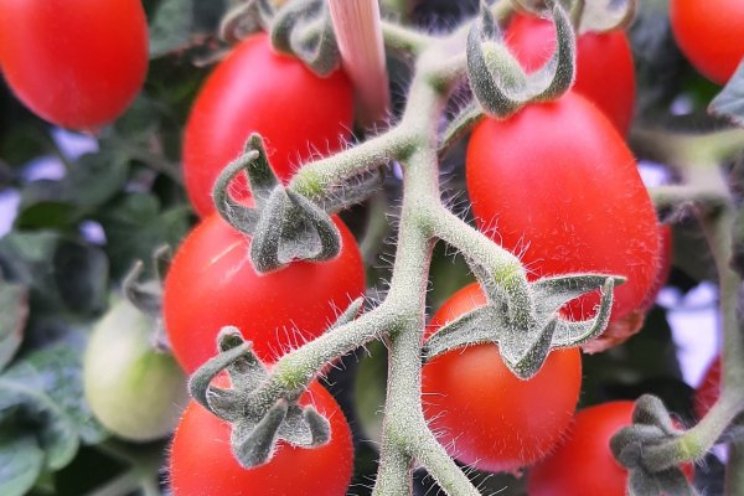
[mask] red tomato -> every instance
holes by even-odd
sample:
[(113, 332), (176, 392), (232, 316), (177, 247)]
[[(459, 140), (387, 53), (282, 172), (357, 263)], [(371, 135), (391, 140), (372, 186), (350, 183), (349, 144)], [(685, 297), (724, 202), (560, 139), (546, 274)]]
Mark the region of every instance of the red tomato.
[[(635, 94), (635, 79), (633, 57), (629, 41), (624, 31), (618, 30), (606, 33), (584, 33), (577, 38), (577, 66), (574, 90), (596, 104), (610, 119), (622, 135), (628, 132), (633, 115)], [(556, 47), (555, 28), (551, 21), (527, 15), (516, 15), (511, 21), (506, 32), (505, 40), (508, 46), (527, 71), (532, 72), (538, 69), (548, 61)]]
[(53, 123), (64, 127), (88, 130), (110, 122), (123, 112), (139, 92), (146, 74), (148, 61), (148, 41), (147, 22), (140, 0), (1, 0), (0, 5), (0, 58), (7, 82), (18, 98), (37, 115)]
[(320, 385), (314, 382), (299, 402), (304, 405), (311, 404), (331, 422), (331, 440), (326, 444), (316, 448), (298, 448), (281, 442), (271, 461), (263, 465), (249, 469), (242, 468), (233, 457), (229, 446), (230, 426), (195, 402), (189, 404), (176, 431), (171, 451), (170, 466), (170, 478), (174, 496), (319, 496), (344, 496), (350, 480), (353, 464), (353, 450), (349, 426), (341, 410), (331, 395)]
[[(469, 142), (466, 161), (467, 185), (476, 219), (481, 229), (507, 249), (520, 256), (533, 280), (546, 276), (569, 273), (590, 272), (623, 275), (628, 281), (616, 289), (612, 317), (617, 319), (640, 307), (658, 273), (659, 255), (659, 238), (655, 211), (637, 170), (633, 156), (618, 133), (607, 119), (596, 107), (579, 95), (569, 92), (557, 101), (530, 105), (506, 120), (483, 119), (476, 127)], [(568, 307), (570, 317), (589, 318), (600, 300), (598, 291), (572, 302)]]
[[(204, 216), (214, 211), (211, 194), (213, 185), (221, 170), (240, 153), (250, 133), (257, 132), (263, 136), (273, 168), (281, 179), (288, 180), (298, 165), (311, 157), (338, 151), (350, 135), (353, 113), (353, 96), (351, 83), (342, 71), (337, 71), (326, 78), (317, 77), (297, 59), (273, 52), (266, 34), (258, 34), (245, 39), (212, 73), (194, 103), (185, 131), (183, 150), (184, 170), (187, 192), (197, 212)], [(244, 182), (239, 182), (232, 192), (237, 199), (244, 199), (250, 196)]]
[(215, 213), (206, 219), (189, 234), (176, 253), (165, 282), (163, 308), (166, 329), (176, 358), (187, 372), (192, 372), (216, 353), (216, 336), (223, 325), (236, 325), (246, 338), (253, 341), (254, 350), (264, 362), (273, 362), (286, 351), (320, 335), (335, 318), (338, 312), (344, 310), (352, 300), (362, 295), (365, 288), (364, 271), (360, 252), (352, 235), (339, 219), (335, 219), (342, 241), (342, 250), (335, 259), (319, 263), (300, 261), (268, 274), (256, 274), (249, 257), (250, 237), (235, 230)]
[[(422, 372), (422, 393), (424, 412), (433, 431), (450, 454), (462, 462), (486, 471), (511, 471), (532, 463), (546, 455), (559, 440), (573, 417), (581, 386), (581, 365), (580, 352), (575, 348), (551, 352), (541, 370), (528, 381), (521, 380), (511, 373), (504, 364), (495, 345), (485, 344), (449, 352), (434, 359), (425, 365)], [(478, 284), (472, 284), (459, 291), (443, 305), (433, 318), (427, 331), (428, 336), (444, 324), (485, 303), (485, 297)]]
[[(615, 401), (591, 407), (577, 413), (569, 436), (551, 456), (538, 464), (531, 470), (528, 487), (529, 496), (597, 496), (625, 496), (628, 476), (627, 470), (615, 460), (610, 448), (610, 439), (622, 428), (631, 425), (634, 403), (630, 401)], [(683, 469), (689, 480), (693, 475), (692, 465), (686, 465)]]
[(721, 373), (721, 358), (719, 356), (710, 364), (700, 384), (695, 391), (694, 400), (694, 410), (698, 418), (703, 418), (718, 399), (720, 395)]
[(744, 56), (744, 3), (740, 0), (670, 0), (670, 19), (673, 32), (680, 49), (697, 70), (712, 81), (721, 84), (727, 83)]

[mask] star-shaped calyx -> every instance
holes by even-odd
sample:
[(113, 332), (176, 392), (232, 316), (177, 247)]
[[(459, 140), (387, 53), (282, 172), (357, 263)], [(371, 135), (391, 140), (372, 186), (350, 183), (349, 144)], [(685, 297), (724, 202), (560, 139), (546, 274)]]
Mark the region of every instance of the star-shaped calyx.
[[(284, 187), (276, 176), (268, 160), (260, 134), (252, 134), (246, 144), (243, 154), (225, 168), (215, 183), (213, 194), (216, 207), (221, 216), (236, 229), (252, 236), (250, 255), (254, 266), (259, 273), (275, 270), (297, 259), (319, 261), (327, 260), (336, 256), (341, 248), (341, 239), (337, 227), (323, 209), (305, 197)], [(246, 173), (255, 206), (250, 207), (236, 201), (228, 193), (229, 185), (241, 173)]]
[[(531, 378), (541, 367), (551, 349), (578, 346), (598, 336), (607, 326), (612, 306), (614, 285), (625, 280), (614, 276), (590, 274), (572, 274), (564, 276), (544, 278), (529, 284), (529, 301), (520, 303), (532, 307), (528, 312), (515, 312), (513, 303), (506, 292), (496, 287), (490, 288), (484, 285), (488, 298), (487, 304), (468, 313), (440, 329), (427, 343), (424, 350), (424, 358), (428, 360), (454, 349), (470, 345), (489, 343), (497, 344), (504, 363), (514, 374), (523, 379)], [(595, 315), (592, 319), (580, 321), (565, 320), (559, 310), (569, 301), (601, 287), (601, 300)]]

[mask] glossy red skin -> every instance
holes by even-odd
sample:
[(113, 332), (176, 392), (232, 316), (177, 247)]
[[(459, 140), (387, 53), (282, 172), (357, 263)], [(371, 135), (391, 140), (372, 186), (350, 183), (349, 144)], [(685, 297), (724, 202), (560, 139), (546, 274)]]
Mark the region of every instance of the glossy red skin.
[(0, 5), (0, 59), (5, 77), (10, 87), (19, 99), (38, 116), (60, 126), (81, 130), (91, 130), (112, 121), (125, 110), (140, 90), (146, 76), (148, 60), (148, 43), (147, 20), (140, 0), (1, 0)]
[(622, 428), (632, 423), (633, 401), (618, 401), (591, 407), (577, 413), (568, 438), (551, 456), (534, 467), (530, 473), (528, 490), (529, 496), (595, 496), (600, 494), (604, 496), (626, 496), (627, 472), (614, 458), (610, 450), (609, 443), (613, 435)]
[[(605, 33), (583, 33), (577, 39), (577, 66), (574, 90), (593, 102), (609, 117), (620, 133), (627, 134), (633, 116), (635, 97), (635, 76), (632, 52), (628, 38), (624, 31), (617, 30)], [(507, 45), (528, 72), (536, 71), (546, 63), (555, 50), (556, 42), (555, 27), (551, 21), (519, 13), (513, 17), (506, 31), (505, 37)]]
[(334, 220), (341, 233), (342, 248), (338, 256), (329, 261), (319, 263), (299, 261), (267, 274), (257, 274), (249, 258), (249, 237), (234, 229), (214, 213), (193, 230), (178, 249), (166, 277), (163, 299), (165, 324), (174, 355), (185, 370), (190, 373), (216, 353), (216, 336), (223, 325), (236, 325), (246, 338), (252, 341), (254, 351), (265, 362), (273, 362), (286, 351), (318, 336), (352, 300), (362, 295), (365, 288), (364, 270), (360, 252), (354, 238), (339, 219)]
[[(610, 122), (596, 107), (579, 95), (569, 92), (556, 102), (530, 105), (506, 120), (484, 119), (476, 126), (469, 142), (466, 161), (467, 185), (477, 223), (482, 230), (507, 249), (519, 256), (529, 270), (529, 278), (533, 280), (546, 276), (570, 273), (590, 272), (625, 276), (629, 280), (615, 289), (612, 318), (617, 319), (640, 307), (658, 273), (659, 255), (659, 237), (655, 211), (637, 170), (634, 157)], [(574, 318), (588, 318), (594, 314), (600, 296), (598, 291), (569, 303), (569, 315)]]
[(721, 373), (721, 358), (717, 357), (709, 366), (700, 384), (695, 391), (693, 407), (698, 418), (703, 418), (718, 399), (720, 395)]
[[(326, 78), (317, 77), (297, 59), (273, 52), (266, 34), (255, 34), (240, 43), (209, 77), (193, 105), (185, 130), (183, 149), (184, 173), (188, 195), (197, 212), (204, 217), (215, 210), (211, 194), (214, 183), (221, 170), (239, 155), (250, 133), (257, 132), (263, 136), (273, 169), (282, 180), (290, 179), (299, 164), (310, 158), (340, 150), (349, 138), (353, 115), (353, 97), (352, 86), (345, 74), (340, 69)], [(239, 199), (251, 196), (243, 180), (230, 191)]]
[[(631, 425), (634, 403), (630, 401), (614, 401), (591, 407), (578, 412), (566, 440), (546, 459), (535, 466), (530, 472), (528, 487), (528, 496), (626, 496), (628, 471), (614, 459), (610, 447), (610, 439), (622, 428)], [(689, 480), (693, 478), (693, 469), (691, 465), (686, 465), (682, 468)]]
[[(541, 370), (530, 380), (524, 382), (512, 374), (504, 364), (495, 345), (486, 344), (453, 351), (434, 359), (422, 368), (422, 393), (424, 412), (430, 426), (449, 453), (460, 461), (486, 471), (512, 471), (535, 462), (547, 454), (569, 426), (574, 413), (581, 386), (581, 365), (580, 352), (576, 348), (551, 352)], [(460, 290), (444, 304), (433, 318), (427, 330), (428, 336), (443, 324), (485, 303), (483, 292), (477, 284), (472, 284)]]
[(331, 440), (325, 445), (315, 448), (297, 448), (281, 442), (272, 460), (266, 464), (250, 469), (243, 469), (233, 457), (229, 447), (230, 431), (229, 425), (193, 401), (188, 405), (175, 433), (170, 458), (170, 478), (174, 496), (341, 496), (345, 495), (351, 476), (353, 465), (353, 450), (349, 426), (336, 401), (322, 386), (314, 383), (300, 401), (301, 404), (313, 404), (319, 412), (329, 419), (331, 427)]
[(729, 80), (744, 57), (744, 3), (740, 0), (670, 0), (670, 20), (673, 32), (678, 45), (687, 58), (698, 71), (715, 83), (724, 84)]

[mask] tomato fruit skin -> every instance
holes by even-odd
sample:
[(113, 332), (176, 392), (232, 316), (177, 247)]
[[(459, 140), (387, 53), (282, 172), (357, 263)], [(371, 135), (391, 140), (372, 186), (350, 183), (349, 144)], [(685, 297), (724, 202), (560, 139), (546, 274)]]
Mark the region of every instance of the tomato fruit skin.
[(112, 121), (125, 110), (138, 93), (144, 81), (148, 63), (148, 41), (147, 20), (140, 0), (3, 0), (0, 4), (0, 58), (4, 75), (10, 87), (19, 99), (38, 116), (60, 126), (81, 130), (91, 130)]
[(550, 457), (535, 466), (531, 471), (529, 479), (528, 492), (530, 496), (594, 496), (600, 494), (608, 496), (626, 496), (627, 470), (614, 459), (610, 449), (610, 440), (616, 432), (632, 423), (633, 401), (618, 401), (603, 404), (585, 409), (577, 413), (568, 438)]
[(719, 355), (708, 367), (700, 384), (695, 390), (693, 406), (696, 414), (699, 419), (703, 418), (718, 399), (720, 395), (721, 379), (721, 358)]
[(189, 404), (176, 431), (172, 445), (170, 461), (170, 477), (174, 496), (318, 496), (344, 496), (350, 480), (353, 466), (353, 450), (349, 426), (335, 399), (321, 386), (314, 382), (300, 400), (303, 405), (311, 404), (330, 421), (332, 439), (326, 444), (316, 448), (299, 448), (280, 442), (273, 458), (266, 464), (249, 469), (243, 469), (233, 457), (230, 448), (230, 426), (195, 402)]
[(711, 0), (703, 2), (696, 0), (670, 0), (669, 8), (672, 30), (678, 45), (686, 57), (699, 72), (717, 84), (724, 84), (729, 80), (744, 57), (744, 3), (739, 0)]
[[(658, 224), (653, 206), (637, 170), (634, 157), (610, 122), (595, 106), (579, 95), (570, 92), (554, 102), (529, 105), (506, 120), (483, 119), (475, 128), (468, 146), (466, 161), (467, 187), (479, 228), (504, 247), (522, 258), (531, 280), (558, 274), (588, 272), (623, 275), (628, 281), (614, 289), (612, 318), (617, 319), (640, 307), (658, 273), (659, 255)], [(571, 302), (566, 308), (571, 318), (587, 318), (593, 315), (600, 296), (597, 291)]]
[[(581, 361), (579, 349), (574, 348), (551, 352), (541, 370), (531, 380), (523, 381), (513, 375), (504, 364), (495, 345), (484, 344), (446, 353), (425, 364), (422, 371), (422, 401), (425, 415), (431, 428), (448, 452), (462, 462), (483, 470), (497, 472), (514, 470), (533, 463), (546, 455), (559, 440), (573, 417), (581, 386)], [(427, 329), (428, 336), (444, 324), (485, 303), (485, 296), (478, 284), (471, 284), (458, 291), (437, 312)]]
[[(242, 41), (212, 73), (199, 93), (190, 113), (185, 131), (183, 147), (184, 176), (189, 197), (196, 210), (203, 217), (215, 210), (212, 200), (212, 187), (221, 170), (240, 153), (250, 133), (259, 132), (264, 139), (273, 169), (282, 180), (289, 180), (300, 163), (312, 157), (340, 150), (350, 135), (353, 115), (353, 96), (352, 85), (343, 71), (338, 70), (325, 78), (317, 77), (297, 59), (274, 52), (266, 34), (255, 34)], [(251, 197), (244, 181), (240, 181), (230, 191), (237, 200)]]
[(236, 325), (247, 339), (253, 341), (253, 351), (265, 362), (272, 363), (286, 351), (318, 336), (352, 300), (362, 295), (365, 288), (364, 270), (360, 252), (352, 235), (339, 219), (333, 219), (341, 234), (342, 247), (338, 257), (323, 263), (298, 261), (271, 273), (260, 274), (255, 271), (249, 257), (250, 237), (235, 230), (215, 213), (205, 219), (190, 233), (176, 252), (165, 281), (163, 307), (165, 325), (174, 354), (183, 368), (190, 373), (216, 354), (216, 337), (222, 326)]
[[(626, 34), (621, 29), (605, 33), (582, 33), (577, 39), (576, 77), (573, 89), (597, 105), (613, 123), (621, 134), (627, 133), (633, 116), (635, 97), (635, 72), (631, 46)], [(507, 45), (528, 72), (536, 71), (548, 61), (556, 46), (555, 27), (551, 21), (519, 13), (513, 17), (508, 26), (505, 35)]]
[(187, 404), (188, 396), (185, 376), (172, 356), (154, 349), (150, 342), (156, 323), (154, 319), (142, 313), (126, 300), (116, 300), (110, 309), (94, 327), (84, 357), (84, 389), (86, 398), (96, 418), (109, 430), (118, 436), (133, 441), (149, 441), (164, 437), (170, 433), (176, 425), (182, 409)]
[[(631, 401), (614, 401), (587, 408), (578, 412), (566, 439), (550, 456), (535, 466), (530, 472), (527, 493), (531, 496), (595, 496), (599, 494), (606, 496), (626, 496), (628, 472), (613, 456), (610, 447), (610, 440), (619, 430), (632, 424), (632, 415), (635, 404)], [(688, 480), (692, 480), (694, 473), (692, 465), (686, 464), (682, 468)]]

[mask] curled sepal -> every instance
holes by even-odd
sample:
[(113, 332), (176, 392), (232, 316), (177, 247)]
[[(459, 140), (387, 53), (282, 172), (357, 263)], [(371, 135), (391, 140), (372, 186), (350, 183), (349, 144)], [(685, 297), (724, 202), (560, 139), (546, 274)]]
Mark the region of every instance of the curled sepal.
[(628, 494), (639, 496), (684, 495), (693, 496), (697, 494), (679, 467), (663, 468), (655, 470), (650, 465), (647, 458), (651, 448), (674, 443), (681, 433), (675, 428), (672, 418), (660, 399), (650, 395), (645, 395), (637, 399), (633, 413), (633, 424), (618, 431), (610, 440), (610, 448), (617, 461), (629, 470)]
[[(577, 346), (597, 336), (605, 329), (608, 322), (613, 299), (612, 295), (615, 282), (624, 280), (613, 276), (589, 274), (578, 274), (542, 279), (530, 284), (531, 319), (517, 318), (518, 314), (505, 303), (509, 293), (486, 290), (488, 302), (485, 306), (475, 309), (443, 327), (425, 344), (424, 359), (428, 360), (454, 349), (476, 344), (491, 343), (497, 344), (504, 363), (518, 377), (528, 379), (537, 373), (552, 349)], [(564, 304), (588, 292), (596, 290), (599, 285), (602, 289), (602, 298), (595, 317), (584, 321), (567, 321), (560, 316), (560, 309)]]
[(275, 13), (273, 6), (270, 0), (248, 0), (240, 3), (229, 10), (223, 17), (218, 30), (220, 38), (229, 43), (235, 43), (249, 35), (260, 30), (268, 28)]
[(326, 332), (343, 326), (353, 321), (359, 314), (364, 304), (364, 300), (361, 296), (352, 301), (349, 305), (337, 318), (331, 326), (329, 326)]
[(474, 23), (469, 32), (467, 44), (467, 62), (470, 85), (474, 95), (486, 113), (497, 118), (504, 118), (510, 115), (529, 102), (551, 100), (557, 98), (570, 88), (573, 82), (575, 70), (575, 37), (569, 17), (560, 3), (551, 1), (553, 18), (556, 28), (557, 48), (546, 64), (536, 72), (527, 75), (514, 55), (508, 50), (494, 21), (490, 10), (485, 3), (481, 3), (481, 15), (479, 21)]
[[(270, 461), (278, 442), (282, 441), (295, 446), (312, 447), (323, 445), (330, 440), (330, 423), (311, 406), (299, 405), (297, 398), (300, 393), (262, 390), (269, 378), (269, 372), (257, 357), (252, 353), (250, 342), (245, 342), (238, 328), (228, 326), (221, 330), (218, 337), (218, 349), (220, 353), (200, 367), (193, 375), (189, 383), (190, 391), (195, 400), (215, 415), (231, 424), (231, 448), (240, 465), (246, 468), (254, 467)], [(226, 371), (230, 378), (230, 388), (217, 387), (211, 384), (214, 378)]]
[(319, 261), (327, 260), (336, 256), (341, 248), (341, 238), (338, 229), (325, 211), (304, 197), (292, 191), (277, 186), (269, 198), (256, 225), (251, 246), (251, 258), (257, 271), (266, 272), (277, 269), (297, 259)]
[(580, 0), (575, 2), (574, 12), (572, 12), (572, 17), (576, 19), (575, 23), (578, 33), (582, 34), (587, 32), (602, 33), (625, 28), (630, 25), (634, 18), (638, 7), (638, 0)]
[[(246, 142), (243, 153), (223, 170), (218, 177), (213, 188), (213, 197), (216, 208), (220, 215), (237, 230), (250, 234), (253, 232), (261, 214), (270, 196), (280, 183), (273, 170), (267, 157), (263, 141), (260, 135), (253, 133)], [(229, 187), (240, 173), (246, 174), (255, 205), (254, 209), (235, 201), (229, 193)]]
[(327, 75), (337, 68), (340, 62), (340, 56), (329, 11), (325, 0), (290, 0), (276, 13), (271, 28), (271, 38), (273, 46), (279, 51), (294, 55), (304, 62), (312, 71), (321, 76)]

